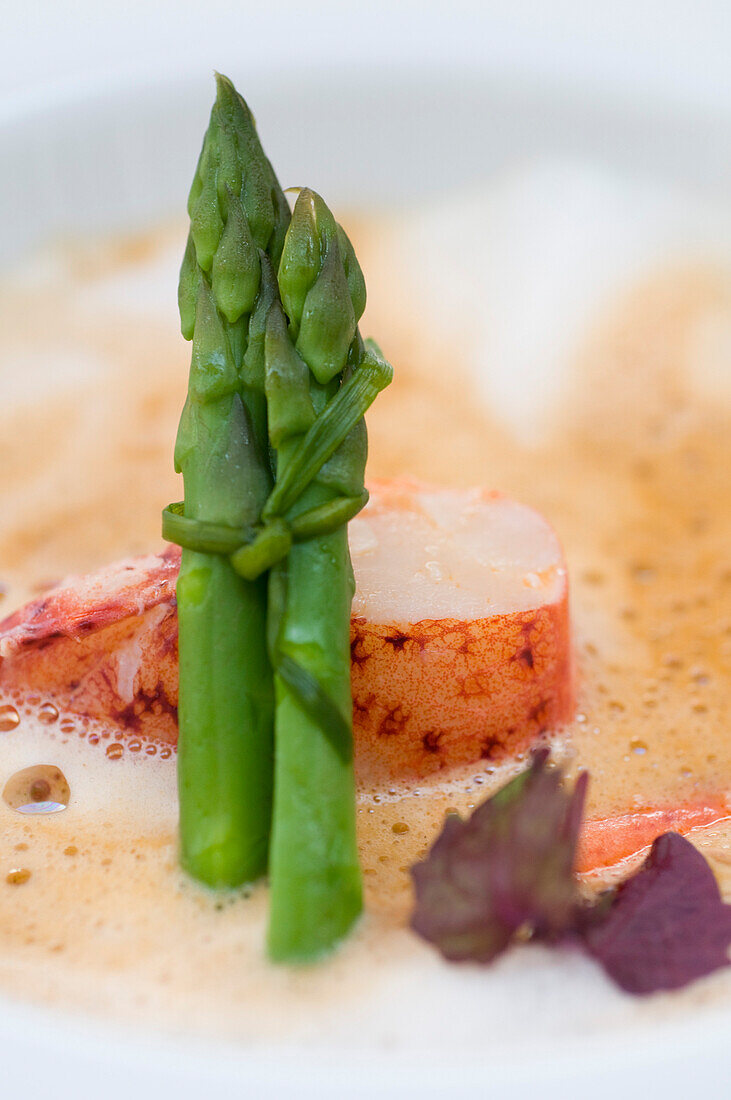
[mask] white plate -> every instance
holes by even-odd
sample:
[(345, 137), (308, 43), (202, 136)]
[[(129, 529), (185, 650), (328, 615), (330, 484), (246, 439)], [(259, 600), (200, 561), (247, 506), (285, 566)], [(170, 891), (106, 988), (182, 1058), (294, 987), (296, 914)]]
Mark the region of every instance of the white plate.
[[(479, 182), (498, 167), (548, 152), (589, 157), (605, 166), (720, 195), (730, 161), (725, 119), (652, 109), (638, 110), (558, 89), (455, 74), (416, 80), (350, 74), (333, 95), (333, 81), (320, 82), (305, 73), (246, 77), (231, 71), (255, 106), (268, 149), (284, 179), (312, 182), (337, 204), (407, 202), (413, 194), (445, 191), (457, 183)], [(218, 1088), (258, 1097), (445, 1096), (474, 1092), (510, 1098), (536, 1093), (547, 1099), (587, 1092), (594, 1097), (643, 1096), (655, 1090), (667, 1098), (687, 1096), (692, 1088), (719, 1095), (731, 1069), (728, 1041), (731, 1013), (673, 1015), (672, 1020), (643, 1025), (629, 1037), (624, 1032), (549, 1044), (524, 1037), (524, 1058), (486, 1048), (458, 1061), (446, 1048), (418, 1061), (398, 1049), (334, 1050), (328, 1057), (304, 1050), (215, 1048), (160, 1035), (142, 1034), (0, 1001), (0, 1062), (3, 1068), (3, 1097), (43, 1091), (58, 1097), (200, 1096)], [(203, 76), (166, 83), (141, 82), (91, 95), (88, 89), (71, 89), (52, 107), (26, 96), (21, 111), (7, 106), (0, 130), (4, 169), (0, 176), (0, 251), (6, 263), (56, 235), (143, 226), (182, 210), (211, 95), (211, 81)], [(322, 158), (322, 149), (342, 148), (345, 133), (348, 155)], [(316, 127), (302, 127), (301, 118), (316, 119)]]

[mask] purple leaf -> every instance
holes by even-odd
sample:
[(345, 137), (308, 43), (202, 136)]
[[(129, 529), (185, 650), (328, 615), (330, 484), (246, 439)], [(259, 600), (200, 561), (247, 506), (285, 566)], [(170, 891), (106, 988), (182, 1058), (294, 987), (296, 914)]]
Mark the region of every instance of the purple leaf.
[(582, 931), (586, 948), (601, 964), (611, 978), (627, 992), (641, 994), (679, 988), (728, 964), (728, 952), (731, 945), (731, 906), (724, 904), (712, 872), (703, 856), (684, 837), (672, 832), (657, 838), (642, 868), (618, 889), (612, 905), (597, 921), (590, 916)]
[(425, 861), (411, 869), (417, 898), (411, 927), (451, 960), (491, 961), (507, 947), (518, 930), (525, 929), (544, 938), (558, 938), (576, 925), (578, 901), (572, 869), (587, 780), (582, 775), (571, 794), (563, 789), (561, 771), (547, 768), (548, 751), (535, 753), (530, 768), (482, 805), (466, 821), (451, 815)]

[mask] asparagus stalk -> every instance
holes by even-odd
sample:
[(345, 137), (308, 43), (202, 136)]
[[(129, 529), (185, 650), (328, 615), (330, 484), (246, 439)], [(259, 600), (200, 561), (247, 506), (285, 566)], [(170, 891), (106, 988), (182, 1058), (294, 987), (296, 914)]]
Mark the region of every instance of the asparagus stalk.
[[(271, 894), (268, 945), (271, 958), (280, 961), (308, 961), (330, 950), (348, 931), (362, 909), (362, 886), (356, 846), (349, 635), (350, 610), (354, 586), (345, 525), (292, 546), (287, 557), (270, 574), (269, 633), (275, 672), (275, 793), (270, 855)], [(366, 351), (355, 327), (365, 305), (365, 284), (350, 244), (320, 197), (304, 189), (297, 200), (285, 241), (278, 273), (279, 291), (290, 325), (277, 305), (268, 314), (265, 349), (270, 442), (277, 452), (277, 485), (303, 452), (301, 446), (345, 381), (358, 370)], [(288, 520), (362, 497), (367, 444), (362, 418), (323, 464), (289, 508)]]
[[(288, 205), (259, 143), (249, 110), (226, 77), (217, 76), (217, 95), (189, 198), (190, 233), (180, 276), (179, 301), (183, 335), (193, 341), (188, 397), (181, 419), (175, 451), (176, 469), (184, 475), (184, 517), (230, 529), (256, 526), (271, 486), (266, 429), (262, 324), (277, 288), (268, 260), (278, 263), (289, 217)], [(196, 879), (215, 887), (231, 887), (260, 876), (266, 869), (271, 814), (273, 698), (272, 675), (266, 648), (266, 581), (242, 579), (225, 555), (184, 548), (177, 588), (180, 662), (178, 767), (181, 863)]]

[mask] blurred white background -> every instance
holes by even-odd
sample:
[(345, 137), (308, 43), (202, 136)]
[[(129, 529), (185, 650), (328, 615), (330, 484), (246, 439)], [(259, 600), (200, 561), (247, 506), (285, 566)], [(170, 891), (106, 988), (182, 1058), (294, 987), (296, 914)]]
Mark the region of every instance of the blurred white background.
[(98, 87), (100, 78), (112, 85), (131, 74), (169, 76), (219, 68), (243, 77), (246, 70), (265, 68), (272, 57), (321, 70), (357, 60), (371, 65), (376, 79), (380, 71), (427, 62), (437, 67), (459, 63), (469, 70), (489, 68), (496, 74), (559, 80), (595, 91), (605, 90), (715, 111), (731, 111), (731, 3), (719, 0), (613, 0), (612, 4), (595, 0), (441, 0), (371, 0), (366, 4), (335, 0), (119, 0), (0, 0), (3, 62), (0, 72), (0, 107), (21, 98), (60, 94), (64, 84), (86, 80)]

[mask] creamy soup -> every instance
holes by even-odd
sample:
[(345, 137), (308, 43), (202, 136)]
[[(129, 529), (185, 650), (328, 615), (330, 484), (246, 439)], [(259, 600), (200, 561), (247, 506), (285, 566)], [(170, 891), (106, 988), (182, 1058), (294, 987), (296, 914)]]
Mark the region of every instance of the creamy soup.
[[(569, 566), (579, 679), (578, 713), (569, 730), (553, 731), (556, 750), (572, 773), (590, 771), (589, 815), (600, 817), (723, 799), (731, 786), (728, 673), (731, 662), (731, 370), (731, 268), (715, 250), (673, 251), (670, 221), (651, 242), (640, 227), (649, 197), (609, 182), (635, 216), (623, 227), (632, 244), (622, 255), (609, 225), (596, 235), (604, 210), (580, 172), (569, 179), (581, 194), (588, 245), (548, 232), (556, 214), (534, 199), (552, 192), (538, 170), (479, 195), (407, 215), (346, 219), (368, 280), (369, 302), (363, 330), (376, 336), (396, 369), (395, 381), (369, 414), (371, 476), (410, 474), (438, 484), (497, 487), (544, 512), (563, 540)], [(412, 788), (361, 791), (357, 807), (368, 910), (353, 938), (322, 966), (291, 972), (269, 966), (263, 956), (266, 888), (216, 898), (185, 880), (176, 863), (175, 753), (167, 747), (111, 740), (108, 732), (53, 713), (38, 695), (0, 721), (0, 785), (20, 769), (44, 763), (61, 768), (70, 788), (67, 809), (31, 816), (0, 800), (0, 989), (24, 996), (150, 1024), (233, 1036), (295, 1038), (326, 1044), (340, 1038), (473, 1046), (488, 1035), (507, 1049), (529, 1028), (547, 1039), (579, 1027), (590, 1030), (731, 998), (729, 975), (719, 974), (680, 995), (629, 1006), (586, 959), (535, 949), (512, 953), (491, 970), (450, 967), (407, 931), (411, 897), (408, 869), (434, 839), (447, 809), (470, 810), (521, 763), (476, 766)], [(189, 349), (177, 332), (174, 289), (184, 227), (175, 225), (150, 235), (58, 248), (19, 270), (0, 295), (3, 432), (0, 438), (0, 609), (6, 613), (66, 573), (92, 570), (110, 559), (159, 548), (160, 507), (181, 495), (171, 452), (186, 387)], [(722, 824), (694, 832), (724, 886), (731, 890), (731, 833)]]

